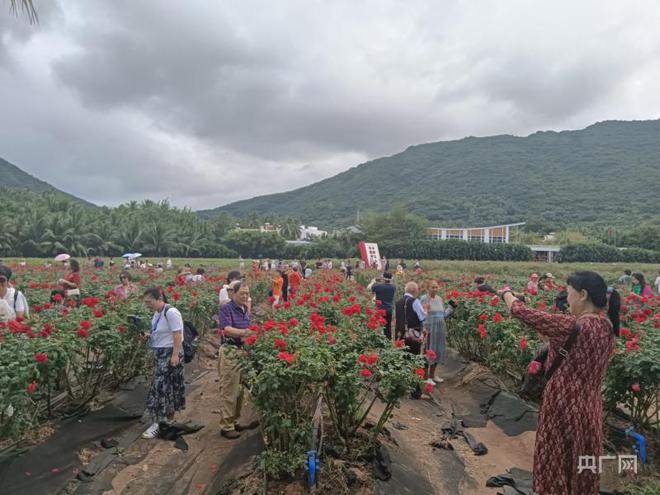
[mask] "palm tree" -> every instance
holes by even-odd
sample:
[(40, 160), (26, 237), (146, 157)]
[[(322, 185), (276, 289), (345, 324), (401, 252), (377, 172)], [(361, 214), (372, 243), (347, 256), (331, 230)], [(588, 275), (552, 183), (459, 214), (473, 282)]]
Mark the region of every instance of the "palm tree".
[(14, 14), (18, 16), (19, 10), (26, 13), (31, 24), (35, 24), (39, 22), (37, 12), (33, 4), (32, 0), (10, 0), (10, 11)]
[(185, 257), (190, 257), (193, 255), (201, 255), (209, 249), (210, 245), (210, 241), (202, 231), (195, 231), (190, 235), (185, 237), (185, 242), (181, 246), (181, 253)]
[(153, 253), (154, 255), (159, 256), (166, 254), (172, 254), (179, 246), (176, 240), (176, 235), (175, 231), (163, 222), (155, 223), (148, 230), (146, 234), (146, 240), (145, 249)]
[(142, 246), (144, 233), (140, 226), (140, 224), (135, 218), (133, 220), (122, 226), (119, 231), (117, 231), (113, 240), (127, 252), (136, 252), (140, 250)]
[(286, 239), (291, 240), (295, 240), (299, 238), (301, 233), (300, 228), (300, 223), (298, 219), (290, 217), (286, 217), (284, 221), (280, 225), (280, 234)]
[(241, 221), (241, 227), (246, 228), (259, 228), (261, 224), (261, 220), (258, 214), (253, 211), (246, 217)]

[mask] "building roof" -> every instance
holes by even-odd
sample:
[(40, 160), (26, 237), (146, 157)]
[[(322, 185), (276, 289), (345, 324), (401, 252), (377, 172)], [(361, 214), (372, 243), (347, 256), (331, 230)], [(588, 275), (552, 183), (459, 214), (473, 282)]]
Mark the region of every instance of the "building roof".
[(529, 247), (532, 251), (537, 252), (560, 252), (561, 248), (560, 246), (556, 245), (530, 245), (526, 246)]
[(471, 230), (488, 229), (492, 229), (505, 227), (509, 227), (520, 226), (525, 225), (526, 222), (520, 222), (518, 223), (506, 224), (493, 226), (473, 227), (429, 227), (430, 229), (449, 230)]

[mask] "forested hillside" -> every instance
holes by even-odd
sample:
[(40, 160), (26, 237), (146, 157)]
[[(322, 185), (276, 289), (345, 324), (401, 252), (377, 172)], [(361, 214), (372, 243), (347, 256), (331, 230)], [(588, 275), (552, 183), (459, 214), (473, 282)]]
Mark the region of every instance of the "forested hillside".
[(457, 141), (439, 142), (412, 146), (400, 154), (367, 162), (326, 180), (292, 191), (244, 200), (201, 213), (207, 216), (225, 211), (241, 218), (252, 212), (300, 216), (304, 222), (339, 225), (354, 222), (357, 211), (387, 211), (394, 204), (400, 204), (438, 224), (460, 224), (479, 225), (539, 219), (567, 224), (594, 222), (610, 225), (624, 225), (658, 218), (657, 200), (660, 195), (660, 120), (627, 122), (619, 121), (602, 122), (578, 131), (539, 132), (523, 138), (507, 135), (488, 137), (468, 137)]

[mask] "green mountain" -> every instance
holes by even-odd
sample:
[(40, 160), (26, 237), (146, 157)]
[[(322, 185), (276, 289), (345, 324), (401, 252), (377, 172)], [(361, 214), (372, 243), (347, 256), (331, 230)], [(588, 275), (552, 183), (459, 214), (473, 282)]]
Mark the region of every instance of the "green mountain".
[(322, 225), (345, 225), (354, 222), (357, 212), (389, 210), (393, 204), (400, 204), (428, 218), (433, 224), (476, 226), (530, 220), (567, 224), (594, 222), (606, 224), (628, 225), (632, 222), (658, 220), (660, 210), (657, 205), (660, 194), (660, 121), (605, 121), (577, 131), (537, 132), (526, 137), (507, 135), (468, 138), (412, 146), (401, 153), (363, 163), (331, 178), (292, 191), (257, 197), (199, 213), (207, 218), (223, 211), (242, 218), (251, 212), (299, 216), (303, 222)]
[(24, 188), (34, 192), (56, 192), (76, 201), (88, 205), (93, 205), (82, 199), (62, 191), (47, 183), (36, 178), (22, 170), (13, 164), (1, 158), (0, 159), (0, 188), (8, 188), (17, 189)]

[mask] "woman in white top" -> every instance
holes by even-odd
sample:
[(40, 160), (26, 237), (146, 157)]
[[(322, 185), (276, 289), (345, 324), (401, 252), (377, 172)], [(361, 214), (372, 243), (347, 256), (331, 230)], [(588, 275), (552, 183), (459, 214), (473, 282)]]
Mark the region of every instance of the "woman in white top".
[(443, 380), (435, 377), (436, 366), (439, 364), (444, 365), (446, 362), (447, 353), (446, 346), (446, 331), (445, 316), (447, 316), (452, 312), (451, 308), (445, 309), (443, 300), (439, 295), (439, 284), (433, 280), (429, 287), (428, 293), (420, 298), (423, 306), (428, 315), (428, 317), (425, 322), (429, 335), (429, 339), (427, 349), (435, 352), (435, 358), (431, 363), (429, 377), (438, 383)]
[(0, 300), (1, 310), (0, 308), (1, 317), (5, 322), (14, 320), (18, 318), (23, 318), (28, 316), (28, 305), (25, 296), (17, 289), (11, 286), (9, 282), (11, 278), (12, 272), (10, 268), (0, 264)]
[(143, 299), (146, 306), (154, 312), (151, 323), (151, 331), (146, 335), (149, 339), (149, 344), (154, 354), (154, 373), (150, 389), (146, 399), (146, 413), (152, 419), (153, 423), (143, 434), (143, 438), (155, 438), (159, 432), (159, 423), (173, 420), (176, 412), (185, 408), (185, 390), (183, 354), (184, 325), (181, 314), (177, 309), (167, 304), (166, 298), (159, 287), (151, 287), (144, 292)]

